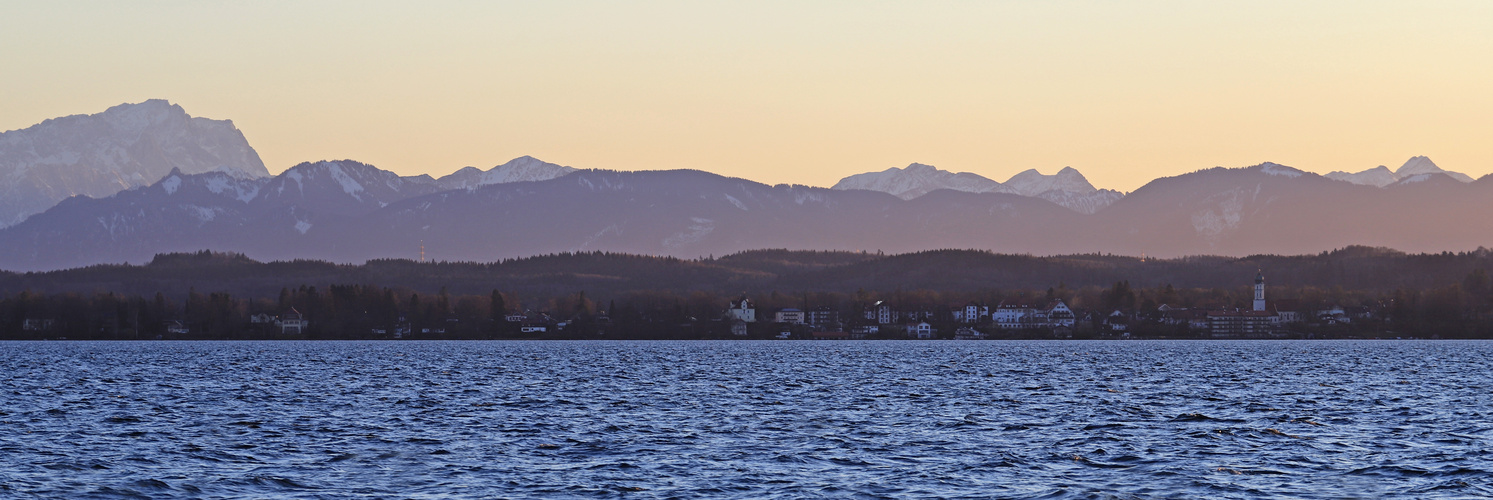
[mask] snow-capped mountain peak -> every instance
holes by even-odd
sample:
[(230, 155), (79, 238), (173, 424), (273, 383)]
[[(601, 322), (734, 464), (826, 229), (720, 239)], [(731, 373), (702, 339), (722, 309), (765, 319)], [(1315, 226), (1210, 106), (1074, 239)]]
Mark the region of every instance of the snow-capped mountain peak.
[(495, 184), (549, 180), (574, 172), (575, 168), (549, 163), (526, 155), (514, 159), (485, 171), (469, 166), (435, 180), (442, 189), (472, 189), (483, 186)]
[(1463, 173), (1448, 171), (1441, 168), (1425, 156), (1415, 156), (1406, 161), (1402, 166), (1393, 171), (1383, 165), (1370, 169), (1355, 173), (1336, 171), (1326, 174), (1327, 178), (1363, 185), (1370, 185), (1378, 187), (1385, 187), (1422, 174), (1445, 174), (1461, 182), (1471, 182), (1475, 179)]
[(1397, 170), (1395, 172), (1398, 177), (1402, 179), (1421, 174), (1444, 173), (1462, 182), (1471, 182), (1474, 180), (1465, 174), (1445, 170), (1439, 167), (1426, 156), (1416, 156), (1411, 158)]
[(1078, 170), (1071, 167), (1065, 167), (1057, 173), (1052, 175), (1045, 175), (1034, 169), (1028, 169), (1013, 176), (1003, 184), (1012, 189), (1014, 193), (1026, 196), (1037, 196), (1045, 192), (1054, 190), (1075, 193), (1089, 193), (1097, 190)]
[(1111, 204), (1123, 196), (1119, 191), (1095, 189), (1077, 169), (1067, 166), (1054, 175), (1044, 175), (1033, 168), (1019, 173), (1003, 184), (972, 173), (954, 173), (923, 164), (914, 163), (904, 168), (890, 168), (883, 171), (858, 174), (844, 178), (831, 188), (840, 190), (859, 189), (885, 192), (906, 199), (912, 199), (937, 189), (949, 189), (976, 193), (995, 192), (1042, 198), (1081, 213), (1093, 213)]
[(1291, 167), (1271, 162), (1266, 162), (1259, 165), (1255, 166), (1260, 172), (1268, 175), (1295, 178), (1304, 175), (1304, 171)]
[(268, 172), (257, 154), (231, 122), (190, 116), (179, 106), (163, 100), (149, 100), (140, 103), (116, 105), (98, 114), (68, 116), (46, 120), (28, 128), (0, 133), (0, 227), (15, 224), (72, 196), (106, 197), (126, 189), (154, 184), (176, 168), (189, 175), (222, 169), (247, 177), (268, 177)]

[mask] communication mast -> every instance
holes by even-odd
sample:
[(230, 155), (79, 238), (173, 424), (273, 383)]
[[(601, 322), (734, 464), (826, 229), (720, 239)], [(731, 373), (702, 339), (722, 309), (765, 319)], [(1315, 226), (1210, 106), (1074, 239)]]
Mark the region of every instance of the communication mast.
[(423, 240), (420, 240), (420, 262), (423, 263), (425, 262), (425, 247), (423, 244)]

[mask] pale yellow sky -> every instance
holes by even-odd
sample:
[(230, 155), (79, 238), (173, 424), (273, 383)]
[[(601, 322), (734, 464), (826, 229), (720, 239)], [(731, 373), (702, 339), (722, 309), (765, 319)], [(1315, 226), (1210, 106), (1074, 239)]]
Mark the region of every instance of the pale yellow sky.
[(119, 103), (165, 97), (195, 116), (234, 120), (274, 173), (301, 161), (352, 158), (405, 174), (441, 175), (469, 165), (485, 168), (524, 154), (575, 167), (631, 170), (694, 168), (766, 182), (829, 186), (845, 175), (920, 162), (1001, 180), (1030, 167), (1048, 173), (1073, 165), (1098, 186), (1131, 191), (1154, 177), (1273, 161), (1316, 172), (1397, 166), (1412, 155), (1428, 155), (1441, 166), (1477, 177), (1493, 171), (1493, 2), (596, 2), (0, 2), (0, 131), (22, 128), (54, 116), (97, 112)]

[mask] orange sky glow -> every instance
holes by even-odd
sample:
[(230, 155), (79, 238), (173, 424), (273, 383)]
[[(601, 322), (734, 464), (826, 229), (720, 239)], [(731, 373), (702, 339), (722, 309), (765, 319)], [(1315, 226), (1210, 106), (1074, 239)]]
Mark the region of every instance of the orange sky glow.
[(164, 97), (196, 116), (233, 120), (275, 174), (301, 161), (350, 158), (405, 174), (442, 175), (468, 165), (486, 168), (523, 154), (574, 167), (628, 170), (694, 168), (763, 182), (828, 186), (847, 175), (919, 162), (1001, 180), (1030, 167), (1048, 174), (1072, 165), (1100, 187), (1132, 191), (1151, 179), (1214, 166), (1237, 167), (1272, 161), (1320, 173), (1399, 165), (1412, 155), (1427, 155), (1444, 168), (1479, 177), (1493, 172), (1493, 28), (1493, 2), (694, 2), (6, 2), (0, 28), (0, 130), (19, 129), (56, 116), (97, 112), (120, 103)]

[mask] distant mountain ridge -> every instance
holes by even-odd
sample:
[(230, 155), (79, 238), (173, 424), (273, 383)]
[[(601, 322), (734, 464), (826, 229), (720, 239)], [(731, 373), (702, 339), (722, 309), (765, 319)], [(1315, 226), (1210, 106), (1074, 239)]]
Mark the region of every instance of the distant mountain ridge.
[(111, 262), (143, 262), (159, 253), (209, 249), (240, 252), (259, 260), (317, 259), (354, 263), (378, 258), (415, 257), (422, 242), (431, 258), (450, 261), (484, 261), (560, 252), (596, 250), (685, 257), (725, 254), (759, 248), (908, 252), (940, 248), (974, 248), (1001, 252), (1051, 255), (1094, 252), (1157, 256), (1307, 253), (1362, 244), (1425, 253), (1493, 246), (1493, 219), (1462, 216), (1457, 224), (1427, 223), (1454, 214), (1480, 214), (1493, 209), (1493, 175), (1468, 184), (1434, 173), (1423, 180), (1381, 188), (1351, 184), (1270, 162), (1246, 168), (1214, 168), (1157, 180), (1089, 215), (1038, 198), (999, 192), (972, 193), (944, 188), (907, 200), (883, 192), (765, 184), (693, 170), (623, 172), (579, 169), (557, 178), (447, 190), (426, 179), (404, 177), (354, 161), (303, 163), (271, 179), (242, 179), (223, 172), (172, 175), (155, 184), (101, 199), (73, 198), (0, 233), (0, 270), (48, 270)]
[(1124, 195), (1118, 191), (1097, 189), (1077, 170), (1067, 166), (1054, 175), (1045, 175), (1034, 169), (1018, 173), (1004, 183), (994, 181), (976, 174), (965, 172), (954, 173), (919, 163), (914, 163), (905, 168), (891, 168), (878, 172), (869, 172), (845, 177), (831, 188), (838, 190), (867, 190), (884, 192), (908, 200), (916, 198), (936, 190), (943, 189), (974, 193), (1007, 193), (1044, 199), (1081, 213), (1091, 214), (1107, 206)]
[(1009, 193), (1013, 191), (1000, 183), (972, 173), (943, 171), (932, 166), (918, 163), (913, 163), (904, 168), (893, 167), (880, 172), (870, 172), (848, 176), (842, 179), (831, 188), (839, 190), (867, 190), (884, 192), (906, 200), (914, 199), (937, 189), (950, 189), (971, 193), (998, 192)]
[(0, 227), (14, 225), (72, 196), (104, 197), (126, 189), (155, 183), (174, 170), (194, 174), (223, 169), (248, 177), (267, 177), (269, 173), (258, 155), (231, 121), (189, 116), (181, 107), (162, 100), (149, 100), (139, 103), (114, 106), (101, 113), (53, 118), (28, 128), (0, 133)]
[(1426, 156), (1415, 156), (1406, 161), (1401, 167), (1393, 171), (1382, 165), (1374, 168), (1355, 173), (1351, 173), (1343, 171), (1334, 171), (1324, 175), (1328, 178), (1363, 185), (1369, 185), (1377, 187), (1384, 187), (1418, 176), (1430, 174), (1444, 174), (1464, 183), (1475, 181), (1472, 177), (1462, 173), (1443, 170), (1439, 167)]
[[(342, 262), (413, 255), (422, 240), (436, 259), (482, 261), (556, 252), (599, 250), (693, 257), (762, 248), (907, 252), (941, 248), (976, 248), (1001, 252), (1047, 254), (1098, 252), (1169, 256), (1207, 254), (1309, 253), (1352, 245), (1385, 246), (1419, 253), (1493, 246), (1493, 221), (1474, 216), (1493, 210), (1493, 175), (1477, 179), (1441, 169), (1425, 157), (1413, 157), (1394, 172), (1384, 167), (1363, 172), (1320, 175), (1269, 162), (1245, 168), (1214, 168), (1154, 180), (1129, 194), (1094, 188), (1078, 170), (1067, 167), (1050, 176), (1028, 169), (1001, 183), (970, 173), (955, 173), (920, 164), (845, 177), (832, 188), (765, 184), (693, 170), (623, 172), (575, 169), (523, 156), (486, 170), (468, 167), (442, 177), (404, 176), (353, 160), (306, 162), (271, 177), (230, 122), (193, 118), (166, 101), (149, 101), (92, 115), (60, 118), (0, 137), (0, 208), (16, 208), (24, 201), (40, 214), (11, 216), (14, 223), (0, 229), (0, 270), (46, 270), (113, 262), (138, 262), (160, 253), (209, 249), (241, 252), (260, 260), (311, 258)], [(82, 194), (58, 201), (35, 194), (100, 185), (105, 194)], [(68, 177), (69, 183), (48, 184), (49, 175)]]
[(547, 180), (574, 172), (576, 168), (545, 162), (526, 155), (484, 171), (468, 166), (448, 175), (435, 179), (434, 183), (443, 189), (471, 189), (488, 185), (515, 182), (525, 182)]

